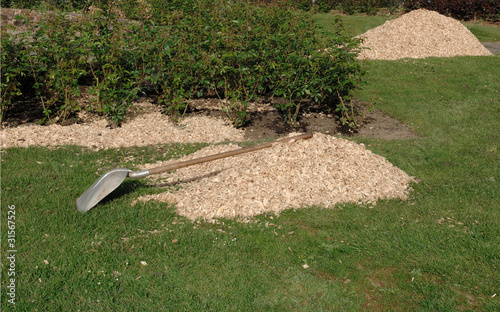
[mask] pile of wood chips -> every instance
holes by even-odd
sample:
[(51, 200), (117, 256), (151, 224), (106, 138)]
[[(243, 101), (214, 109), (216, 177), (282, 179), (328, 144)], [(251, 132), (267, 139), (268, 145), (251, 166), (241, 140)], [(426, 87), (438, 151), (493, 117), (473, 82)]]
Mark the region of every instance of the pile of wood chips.
[(361, 46), (369, 49), (364, 49), (359, 56), (360, 59), (371, 59), (394, 60), (406, 58), (449, 57), (466, 55), (473, 56), (484, 56), (493, 55), (478, 40), (468, 29), (457, 20), (440, 14), (436, 12), (423, 9), (419, 9), (407, 13), (396, 19), (387, 21), (381, 26), (371, 29), (358, 37), (365, 39)]
[[(275, 213), (291, 208), (301, 208), (315, 206), (332, 207), (338, 203), (353, 202), (374, 205), (378, 199), (406, 199), (409, 191), (409, 183), (417, 181), (393, 165), (383, 157), (373, 153), (364, 146), (351, 141), (322, 134), (315, 133), (312, 139), (273, 144), (273, 147), (249, 153), (183, 168), (173, 172), (148, 177), (156, 180), (157, 185), (168, 187), (163, 193), (139, 197), (139, 202), (152, 200), (177, 203), (177, 213), (194, 221), (198, 220), (213, 221), (219, 218), (236, 218), (240, 220), (249, 220), (254, 216), (268, 212)], [(237, 149), (238, 146), (232, 144), (206, 147), (182, 159), (146, 165), (144, 168), (149, 168)]]

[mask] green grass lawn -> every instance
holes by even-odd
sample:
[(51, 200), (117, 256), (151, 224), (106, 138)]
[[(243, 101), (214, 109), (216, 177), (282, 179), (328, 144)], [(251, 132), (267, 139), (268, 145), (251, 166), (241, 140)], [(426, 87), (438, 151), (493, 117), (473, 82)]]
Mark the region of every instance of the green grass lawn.
[(388, 20), (396, 18), (396, 16), (392, 17), (382, 16), (361, 16), (357, 15), (347, 16), (337, 16), (333, 14), (325, 13), (320, 14), (316, 14), (312, 17), (316, 24), (320, 26), (326, 30), (333, 30), (335, 23), (335, 18), (340, 18), (344, 27), (347, 32), (353, 36), (365, 33), (367, 30), (374, 28), (383, 24)]
[(491, 27), (475, 23), (464, 23), (465, 26), (477, 37), (480, 42), (496, 42), (500, 41), (500, 27)]
[[(2, 151), (1, 252), (2, 309), (13, 311), (7, 292), (9, 273), (8, 250), (16, 248), (16, 311), (409, 311), (498, 311), (500, 307), (500, 236), (499, 173), (500, 56), (364, 62), (369, 74), (368, 82), (355, 96), (362, 101), (375, 103), (376, 107), (410, 126), (423, 138), (407, 140), (354, 139), (420, 180), (407, 201), (383, 200), (373, 207), (347, 204), (332, 208), (318, 207), (258, 217), (256, 223), (241, 224), (225, 219), (219, 224), (194, 224), (176, 215), (174, 207), (154, 202), (130, 205), (140, 195), (162, 192), (141, 180), (127, 180), (107, 199), (86, 214), (79, 214), (74, 202), (101, 174), (116, 167), (135, 169), (137, 165), (181, 156), (205, 146), (176, 144), (153, 147), (113, 149), (96, 152), (73, 146), (56, 149), (39, 147), (6, 149)], [(14, 206), (15, 210), (15, 246), (8, 246), (8, 210)]]

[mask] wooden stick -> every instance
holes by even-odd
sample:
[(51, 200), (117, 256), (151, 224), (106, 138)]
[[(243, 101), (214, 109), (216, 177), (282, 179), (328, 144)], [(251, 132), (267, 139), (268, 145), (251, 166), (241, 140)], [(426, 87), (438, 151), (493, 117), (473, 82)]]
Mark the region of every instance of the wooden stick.
[(282, 139), (271, 142), (268, 142), (249, 147), (243, 148), (236, 150), (230, 151), (208, 156), (203, 157), (191, 160), (184, 161), (176, 163), (149, 169), (149, 175), (161, 173), (174, 170), (181, 168), (215, 160), (229, 157), (245, 153), (247, 153), (270, 147), (274, 144), (279, 143), (284, 143), (292, 140), (307, 139), (311, 138), (314, 135), (311, 133), (307, 133), (296, 136)]

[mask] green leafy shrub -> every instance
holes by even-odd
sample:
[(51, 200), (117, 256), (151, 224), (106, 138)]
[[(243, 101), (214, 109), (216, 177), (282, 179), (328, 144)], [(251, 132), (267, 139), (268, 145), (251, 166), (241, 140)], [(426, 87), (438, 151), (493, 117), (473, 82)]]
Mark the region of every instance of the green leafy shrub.
[(2, 31), (1, 38), (1, 75), (0, 79), (1, 97), (1, 101), (0, 122), (2, 122), (9, 108), (13, 103), (16, 97), (22, 95), (21, 86), (23, 79), (26, 75), (26, 58), (27, 54), (23, 44), (12, 35)]
[[(145, 75), (140, 53), (136, 53), (136, 46), (142, 46), (144, 35), (135, 24), (120, 25), (115, 16), (104, 12), (91, 16), (86, 16), (81, 22), (71, 22), (62, 14), (48, 14), (40, 25), (30, 25), (28, 31), (21, 34), (2, 37), (3, 54), (2, 71), (2, 84), (8, 84), (6, 90), (15, 90), (2, 95), (3, 108), (10, 103), (8, 96), (15, 91), (19, 80), (14, 77), (30, 77), (33, 82), (31, 86), (42, 105), (46, 118), (45, 122), (62, 121), (81, 109), (87, 109), (105, 115), (118, 124), (122, 122), (129, 106), (140, 90), (140, 85)], [(88, 80), (90, 93), (94, 97), (89, 107), (81, 107), (77, 100), (80, 95), (80, 85)]]
[[(225, 100), (227, 113), (238, 127), (246, 123), (247, 111), (247, 103), (262, 95), (286, 98), (288, 104), (279, 106), (289, 121), (295, 120), (303, 104), (314, 102), (325, 103), (332, 111), (339, 102), (339, 96), (348, 96), (360, 81), (362, 72), (359, 64), (355, 59), (357, 48), (357, 41), (340, 33), (330, 34), (331, 40), (325, 42), (319, 41), (317, 30), (307, 15), (277, 6), (266, 6), (250, 5), (245, 2), (239, 2), (235, 5), (225, 1), (198, 1), (197, 10), (178, 20), (170, 19), (169, 44), (169, 55), (172, 65), (163, 65), (161, 70), (163, 74), (162, 101), (168, 113), (185, 111), (184, 101), (189, 97), (215, 94)], [(319, 53), (318, 50), (328, 48), (328, 53)], [(179, 12), (170, 12), (178, 17)]]
[(140, 53), (136, 53), (136, 46), (143, 44), (141, 32), (136, 24), (120, 24), (116, 15), (106, 10), (92, 16), (90, 22), (85, 23), (83, 31), (88, 48), (86, 50), (88, 54), (87, 63), (92, 79), (92, 84), (89, 89), (90, 94), (93, 95), (93, 105), (89, 108), (105, 115), (118, 124), (122, 122), (128, 109), (140, 90), (139, 86), (144, 77), (140, 75), (142, 71), (142, 60), (140, 60)]
[(2, 7), (7, 8), (32, 9), (44, 8), (62, 10), (78, 10), (86, 8), (92, 4), (93, 0), (8, 0), (6, 1), (2, 1)]
[(84, 38), (75, 34), (81, 33), (81, 25), (68, 20), (62, 15), (49, 15), (39, 26), (32, 25), (32, 41), (27, 39), (23, 42), (27, 45), (28, 54), (27, 58), (29, 71), (35, 82), (33, 86), (42, 104), (47, 121), (60, 119), (64, 120), (80, 108), (76, 100), (80, 93), (78, 80), (86, 74), (85, 44)]
[(337, 6), (338, 9), (347, 14), (364, 13), (371, 14), (375, 14), (379, 8), (379, 1), (375, 0), (344, 0), (339, 2)]
[[(166, 113), (178, 119), (187, 112), (189, 98), (215, 95), (224, 100), (226, 112), (236, 126), (244, 126), (248, 121), (247, 103), (261, 96), (285, 98), (287, 104), (278, 106), (287, 120), (293, 123), (304, 106), (317, 102), (330, 111), (337, 111), (343, 122), (349, 123), (353, 118), (343, 104), (361, 81), (363, 72), (355, 58), (358, 51), (358, 41), (343, 34), (342, 30), (327, 35), (328, 40), (321, 40), (318, 31), (308, 15), (281, 5), (255, 5), (242, 0), (237, 2), (198, 0), (187, 1), (190, 5), (176, 7), (177, 1), (151, 1), (151, 19), (142, 23), (121, 23), (112, 8), (102, 0), (103, 10), (91, 16), (86, 15), (80, 23), (71, 23), (62, 15), (53, 15), (42, 24), (31, 29), (34, 34), (27, 51), (26, 75), (30, 75), (35, 82), (32, 87), (36, 90), (48, 120), (68, 118), (73, 112), (83, 109), (95, 111), (106, 116), (119, 124), (123, 119), (133, 99), (141, 92), (155, 92)], [(79, 87), (83, 83), (87, 84), (93, 100), (89, 107), (80, 107), (78, 103)], [(19, 59), (7, 53), (5, 59)]]

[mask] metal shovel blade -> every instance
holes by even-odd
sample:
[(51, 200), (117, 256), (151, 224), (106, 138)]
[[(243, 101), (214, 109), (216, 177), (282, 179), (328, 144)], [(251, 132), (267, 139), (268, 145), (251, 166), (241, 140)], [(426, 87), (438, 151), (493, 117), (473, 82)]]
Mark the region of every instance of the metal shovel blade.
[(119, 186), (124, 180), (127, 176), (131, 170), (124, 168), (118, 168), (110, 171), (106, 173), (102, 176), (79, 197), (76, 202), (78, 211), (82, 213), (86, 212), (96, 205), (100, 201), (104, 198)]

